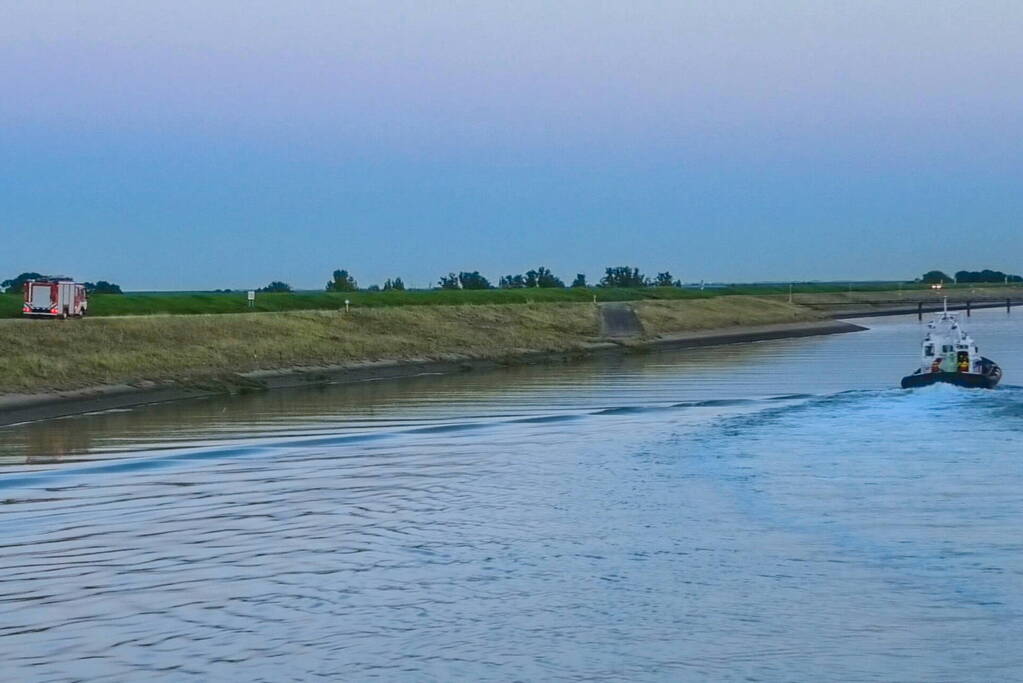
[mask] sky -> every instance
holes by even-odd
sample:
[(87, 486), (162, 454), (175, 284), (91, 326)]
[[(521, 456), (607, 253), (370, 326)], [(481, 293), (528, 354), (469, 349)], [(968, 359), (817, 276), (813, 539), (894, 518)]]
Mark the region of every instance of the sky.
[(686, 281), (781, 281), (913, 278), (932, 268), (1023, 272), (1023, 6), (1018, 0), (677, 1), (523, 0), (506, 1), (184, 0), (111, 1), (0, 0), (0, 280), (27, 271), (117, 282), (131, 290), (246, 288), (281, 279), (298, 288), (321, 288), (335, 268), (348, 268), (363, 286), (400, 276), (412, 286), (431, 287), (447, 271), (478, 270), (492, 279), (544, 265), (568, 281), (581, 271), (594, 281), (608, 265), (634, 265), (651, 274), (666, 270)]

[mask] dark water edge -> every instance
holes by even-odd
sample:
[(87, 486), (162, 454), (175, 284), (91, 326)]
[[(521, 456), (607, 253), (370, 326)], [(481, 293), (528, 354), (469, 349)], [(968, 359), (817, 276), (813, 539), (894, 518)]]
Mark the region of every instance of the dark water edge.
[(553, 368), (523, 368), (332, 389), (302, 390), (149, 407), (0, 429), (0, 598), (4, 680), (340, 680), (1016, 680), (1021, 661), (1013, 644), (1021, 624), (1023, 473), (1019, 466), (1023, 396), (1017, 317), (984, 311), (968, 321), (983, 352), (1003, 364), (1007, 386), (989, 392), (942, 387), (906, 392), (893, 387), (914, 365), (920, 328), (913, 317), (868, 321), (870, 332), (609, 359)]

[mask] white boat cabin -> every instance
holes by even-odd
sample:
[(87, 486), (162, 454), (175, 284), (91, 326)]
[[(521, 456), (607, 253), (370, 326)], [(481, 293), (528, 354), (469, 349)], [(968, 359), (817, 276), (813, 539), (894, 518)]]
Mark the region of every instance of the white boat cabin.
[(982, 373), (982, 358), (974, 341), (960, 326), (956, 316), (946, 310), (928, 324), (928, 332), (922, 343), (920, 372), (924, 373), (939, 372)]

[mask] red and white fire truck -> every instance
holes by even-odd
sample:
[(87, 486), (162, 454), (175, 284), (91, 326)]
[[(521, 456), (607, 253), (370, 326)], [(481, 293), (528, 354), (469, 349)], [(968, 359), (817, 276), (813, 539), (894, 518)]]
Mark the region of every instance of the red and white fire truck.
[(83, 284), (67, 280), (28, 280), (24, 286), (24, 296), (23, 315), (30, 316), (67, 318), (74, 316), (81, 317), (86, 314), (87, 306), (87, 297), (85, 288)]

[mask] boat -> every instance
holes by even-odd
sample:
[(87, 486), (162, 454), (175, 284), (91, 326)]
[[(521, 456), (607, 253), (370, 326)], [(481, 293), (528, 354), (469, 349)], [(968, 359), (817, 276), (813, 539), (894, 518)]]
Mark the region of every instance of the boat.
[(948, 312), (946, 297), (942, 312), (928, 323), (928, 331), (922, 343), (920, 367), (912, 374), (902, 378), (901, 383), (902, 388), (916, 388), (938, 383), (946, 383), (969, 388), (995, 388), (1002, 376), (1002, 370), (995, 362), (980, 355), (978, 348), (973, 339), (960, 325), (956, 316)]

